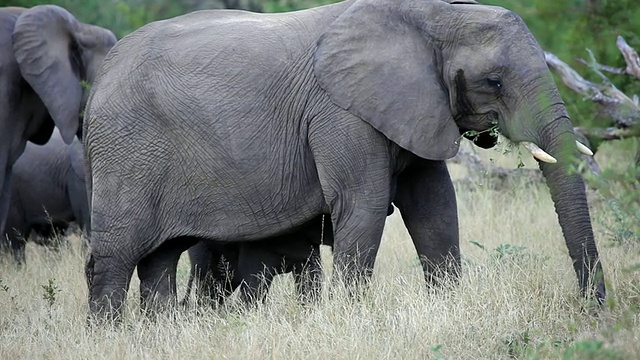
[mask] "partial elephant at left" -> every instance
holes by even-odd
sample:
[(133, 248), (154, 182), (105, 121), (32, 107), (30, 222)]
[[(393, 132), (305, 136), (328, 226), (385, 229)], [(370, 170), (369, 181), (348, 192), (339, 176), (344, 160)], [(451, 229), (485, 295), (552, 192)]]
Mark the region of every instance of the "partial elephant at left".
[(86, 190), (82, 144), (76, 137), (70, 146), (65, 144), (59, 131), (55, 130), (49, 142), (44, 145), (28, 143), (23, 154), (13, 166), (13, 175), (11, 183), (11, 194), (9, 212), (6, 222), (4, 241), (0, 243), (6, 250), (10, 251), (17, 264), (25, 264), (25, 246), (31, 235), (38, 235), (33, 242), (56, 247), (58, 235), (63, 235), (71, 223), (76, 223), (78, 227), (88, 233), (89, 229), (89, 208)]
[(87, 84), (92, 83), (95, 73), (107, 54), (118, 40), (110, 30), (80, 22), (64, 8), (52, 5), (42, 5), (30, 8), (8, 7), (0, 8), (0, 234), (4, 234), (9, 204), (12, 167), (23, 152), (28, 141), (41, 145), (49, 142), (55, 126), (59, 129), (62, 140), (70, 145), (79, 132), (83, 109), (88, 93)]

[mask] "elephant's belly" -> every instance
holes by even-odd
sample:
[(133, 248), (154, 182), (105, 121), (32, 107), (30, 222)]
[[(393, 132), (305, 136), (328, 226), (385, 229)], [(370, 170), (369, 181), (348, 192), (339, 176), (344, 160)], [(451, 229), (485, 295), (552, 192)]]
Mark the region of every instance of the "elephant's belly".
[(238, 167), (227, 172), (233, 176), (221, 176), (220, 172), (212, 175), (206, 186), (201, 186), (197, 189), (190, 189), (181, 197), (189, 201), (181, 201), (180, 217), (180, 233), (223, 241), (231, 241), (259, 239), (282, 233), (301, 225), (321, 214), (326, 206), (315, 166), (298, 164), (283, 168), (264, 166), (258, 166), (251, 171)]

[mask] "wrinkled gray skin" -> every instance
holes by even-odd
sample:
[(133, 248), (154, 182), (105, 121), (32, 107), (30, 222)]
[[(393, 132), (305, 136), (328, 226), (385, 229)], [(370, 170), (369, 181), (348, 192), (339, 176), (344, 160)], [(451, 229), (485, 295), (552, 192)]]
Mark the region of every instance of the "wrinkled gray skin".
[(203, 240), (187, 250), (192, 267), (183, 304), (187, 304), (194, 281), (198, 284), (196, 294), (198, 303), (210, 298), (212, 304), (220, 304), (239, 287), (241, 300), (248, 304), (263, 301), (275, 275), (292, 272), (299, 298), (304, 302), (317, 300), (320, 294), (322, 273), (319, 246), (323, 244), (333, 246), (333, 234), (330, 216), (320, 216), (291, 233), (278, 236), (271, 239), (237, 243), (219, 243)]
[(162, 302), (175, 302), (175, 271), (180, 253), (201, 239), (209, 241), (249, 241), (276, 236), (329, 212), (334, 230), (334, 266), (348, 283), (360, 283), (371, 275), (383, 230), (388, 203), (397, 205), (422, 262), (427, 282), (436, 285), (441, 275), (459, 275), (460, 263), (456, 197), (444, 160), (455, 156), (465, 130), (486, 131), (496, 119), (500, 132), (513, 142), (532, 141), (559, 161), (555, 164), (541, 163), (582, 292), (604, 299), (605, 289), (582, 178), (570, 169), (578, 154), (570, 121), (539, 46), (521, 19), (503, 8), (468, 4), (452, 4), (439, 0), (352, 0), (292, 13), (258, 14), (240, 11), (202, 11), (146, 25), (122, 39), (104, 61), (89, 100), (85, 126), (88, 185), (92, 192), (92, 252), (86, 267), (91, 313), (117, 318), (136, 265), (142, 286), (163, 283), (152, 296)]
[(27, 9), (14, 7), (0, 8), (0, 235), (4, 232), (9, 203), (12, 166), (22, 153), (28, 140), (37, 144), (45, 144), (50, 138), (55, 125), (60, 131), (66, 144), (70, 144), (78, 131), (81, 111), (86, 95), (81, 85), (81, 81), (91, 82), (99, 65), (117, 39), (109, 30), (78, 22), (69, 12), (57, 6), (43, 5)]
[(25, 262), (25, 245), (32, 231), (46, 238), (64, 233), (70, 222), (76, 222), (81, 229), (89, 229), (89, 211), (86, 190), (82, 144), (76, 137), (70, 146), (64, 142), (58, 130), (54, 130), (50, 140), (44, 145), (28, 143), (23, 153), (14, 164), (11, 185), (11, 196), (8, 216), (6, 221), (5, 246), (10, 249), (16, 262), (20, 264)]

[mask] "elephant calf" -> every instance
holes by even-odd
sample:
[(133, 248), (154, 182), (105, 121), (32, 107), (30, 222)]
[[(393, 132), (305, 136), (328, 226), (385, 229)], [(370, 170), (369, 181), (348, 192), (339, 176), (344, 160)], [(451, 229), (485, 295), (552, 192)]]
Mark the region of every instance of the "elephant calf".
[[(314, 301), (319, 298), (321, 287), (320, 283), (322, 274), (320, 252), (319, 248), (320, 244), (329, 245), (333, 250), (333, 228), (330, 215), (326, 214), (311, 221), (295, 231), (276, 237), (255, 241), (239, 243), (218, 243), (201, 241), (188, 250), (191, 266), (191, 270), (183, 305), (188, 302), (194, 279), (199, 284), (196, 296), (199, 302), (208, 297), (215, 303), (220, 304), (239, 287), (242, 300), (246, 302), (262, 301), (268, 292), (269, 286), (275, 275), (292, 272), (299, 298), (303, 301)], [(395, 208), (389, 204), (387, 215), (393, 214)]]
[(274, 276), (292, 271), (299, 297), (304, 301), (314, 301), (318, 299), (321, 288), (320, 283), (322, 274), (319, 249), (320, 243), (333, 246), (333, 234), (330, 216), (320, 216), (293, 232), (265, 240), (237, 243), (221, 243), (202, 241), (192, 247), (188, 250), (191, 266), (191, 271), (183, 304), (187, 303), (195, 279), (198, 284), (196, 295), (199, 303), (206, 298), (211, 299), (213, 304), (221, 304), (239, 286), (242, 299), (246, 304), (264, 300)]
[(24, 152), (14, 165), (12, 178), (10, 204), (3, 245), (10, 249), (15, 260), (20, 264), (25, 262), (25, 244), (30, 235), (33, 231), (46, 239), (66, 230), (70, 222), (75, 221), (81, 229), (88, 230), (89, 213), (85, 182), (82, 144), (76, 137), (70, 146), (64, 142), (58, 130), (55, 130), (50, 140), (44, 145), (27, 144)]

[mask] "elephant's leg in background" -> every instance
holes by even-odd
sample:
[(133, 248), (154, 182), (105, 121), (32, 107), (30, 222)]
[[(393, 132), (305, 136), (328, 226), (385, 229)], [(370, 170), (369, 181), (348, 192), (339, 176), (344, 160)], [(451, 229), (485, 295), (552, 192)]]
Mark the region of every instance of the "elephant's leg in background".
[(16, 197), (10, 204), (9, 210), (6, 219), (6, 228), (4, 233), (2, 233), (4, 246), (6, 250), (10, 253), (12, 258), (18, 266), (26, 265), (26, 255), (25, 253), (26, 243), (30, 236), (32, 231), (31, 225), (29, 225), (26, 219), (25, 212), (21, 201), (19, 201), (17, 194), (11, 194)]
[(32, 224), (31, 235), (32, 233), (31, 241), (52, 251), (59, 252), (62, 247), (68, 245), (68, 240), (65, 235), (65, 233), (70, 224), (64, 221), (57, 222), (51, 221), (45, 224)]
[[(283, 272), (282, 265), (282, 255), (268, 249), (268, 244), (270, 240), (260, 240), (260, 244), (249, 242), (242, 243), (240, 246), (237, 269), (238, 274), (237, 278), (241, 279), (240, 288), (240, 298), (245, 304), (252, 305), (264, 301), (272, 281), (275, 275)], [(262, 246), (262, 244), (267, 244), (266, 246)]]
[(293, 272), (298, 298), (304, 304), (317, 302), (320, 298), (322, 287), (322, 274), (323, 276), (320, 252), (320, 247), (317, 245), (312, 245), (309, 258), (304, 261), (299, 261), (292, 264), (288, 264), (288, 268)]
[(70, 178), (68, 184), (68, 195), (72, 210), (75, 220), (83, 234), (86, 241), (82, 241), (85, 248), (88, 247), (90, 232), (90, 210), (88, 206), (88, 200), (86, 196), (86, 183), (75, 174), (70, 174)]
[(0, 158), (0, 168), (1, 170), (4, 164), (4, 177), (0, 178), (0, 234), (7, 232), (6, 225), (8, 214), (10, 210), (11, 185), (12, 165), (7, 163), (8, 159), (4, 159)]
[[(188, 305), (191, 293), (194, 287), (198, 289), (202, 286), (202, 282), (210, 268), (210, 260), (213, 255), (204, 242), (200, 241), (195, 245), (188, 249), (188, 253), (191, 267), (185, 295), (182, 301), (182, 305), (184, 306)], [(196, 297), (198, 301), (200, 300), (197, 293)]]
[(211, 305), (222, 305), (227, 297), (228, 298), (241, 283), (236, 273), (238, 271), (240, 244), (236, 243), (217, 245), (210, 247), (210, 256), (209, 269), (202, 280), (202, 294), (198, 294), (199, 299), (209, 298), (211, 301)]
[(25, 252), (26, 248), (26, 242), (30, 235), (30, 230), (12, 228), (7, 231), (6, 235), (9, 248), (12, 257), (18, 266), (26, 266), (26, 256)]
[(225, 299), (232, 294), (235, 289), (239, 286), (239, 282), (234, 280), (234, 274), (237, 268), (238, 258), (239, 244), (234, 243), (230, 244), (215, 244), (205, 241), (202, 241), (188, 249), (191, 265), (190, 275), (183, 304), (187, 304), (191, 291), (195, 288), (197, 302), (200, 306), (206, 300), (210, 300), (211, 305), (219, 305), (223, 304)]
[(137, 271), (140, 282), (140, 301), (141, 309), (144, 313), (148, 310), (160, 310), (175, 305), (177, 292), (176, 287), (176, 279), (177, 267), (181, 254), (189, 248), (198, 242), (198, 239), (187, 237), (181, 237), (165, 241), (162, 245), (139, 261), (137, 265)]
[(419, 160), (399, 175), (394, 203), (399, 209), (405, 224), (411, 236), (418, 254), (421, 260), (426, 281), (431, 285), (440, 285), (443, 276), (452, 276), (456, 279), (460, 274), (460, 258), (458, 217), (455, 191), (446, 164), (442, 161), (435, 161)]

